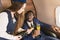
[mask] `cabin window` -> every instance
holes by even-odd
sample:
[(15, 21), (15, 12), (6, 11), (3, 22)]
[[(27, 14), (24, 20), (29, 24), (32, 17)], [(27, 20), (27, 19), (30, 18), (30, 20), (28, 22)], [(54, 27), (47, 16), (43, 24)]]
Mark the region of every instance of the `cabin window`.
[(60, 6), (56, 7), (56, 24), (59, 28), (60, 26)]

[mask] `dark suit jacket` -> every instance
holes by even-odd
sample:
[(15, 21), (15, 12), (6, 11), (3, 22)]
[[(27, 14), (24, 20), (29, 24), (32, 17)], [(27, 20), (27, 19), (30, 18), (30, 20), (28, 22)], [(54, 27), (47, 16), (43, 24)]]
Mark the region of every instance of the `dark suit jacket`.
[[(40, 21), (36, 18), (34, 18), (33, 21), (36, 25), (36, 23), (40, 24), (41, 29), (42, 30), (40, 31), (44, 33), (42, 35), (46, 34), (46, 36), (51, 28), (51, 25), (49, 25)], [(26, 29), (30, 28), (29, 27), (27, 23), (27, 21), (25, 21), (23, 27), (21, 28)], [(31, 35), (31, 33), (29, 37), (31, 40), (33, 39)], [(36, 27), (36, 26), (35, 25), (35, 27)], [(26, 37), (25, 36), (25, 38), (26, 38)]]
[[(33, 21), (36, 25), (36, 23), (40, 24), (41, 30), (42, 32), (45, 27), (48, 29), (52, 28), (51, 27), (51, 25), (49, 25), (40, 21), (36, 18), (34, 18)], [(29, 27), (26, 21), (25, 20), (23, 27), (23, 29), (28, 29)]]
[[(36, 18), (34, 18), (33, 21), (36, 25), (36, 23), (40, 24), (41, 30), (43, 33), (47, 35), (48, 34), (47, 31), (48, 33), (51, 28), (51, 25), (49, 25), (40, 21)], [(23, 27), (23, 29), (28, 29), (29, 27), (26, 21), (25, 20)], [(36, 27), (36, 26), (35, 25), (35, 27)]]

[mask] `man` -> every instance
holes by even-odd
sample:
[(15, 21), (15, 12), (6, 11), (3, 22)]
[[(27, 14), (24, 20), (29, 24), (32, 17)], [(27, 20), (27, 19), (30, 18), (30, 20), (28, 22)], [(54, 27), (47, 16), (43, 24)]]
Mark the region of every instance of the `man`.
[[(58, 40), (58, 39), (51, 37), (45, 35), (41, 32), (40, 27), (42, 29), (42, 27), (48, 27), (49, 26), (50, 27), (50, 25), (40, 22), (37, 18), (34, 17), (34, 13), (31, 10), (29, 11), (25, 14), (25, 21), (23, 27), (21, 28), (28, 30), (28, 29), (30, 29), (30, 28), (34, 28), (32, 31), (29, 30), (30, 33), (28, 34), (28, 36), (25, 36), (23, 39), (23, 40), (45, 40), (46, 39), (46, 40)], [(37, 26), (37, 25), (39, 25)], [(39, 26), (39, 27), (38, 26)], [(38, 28), (37, 28), (38, 27)]]

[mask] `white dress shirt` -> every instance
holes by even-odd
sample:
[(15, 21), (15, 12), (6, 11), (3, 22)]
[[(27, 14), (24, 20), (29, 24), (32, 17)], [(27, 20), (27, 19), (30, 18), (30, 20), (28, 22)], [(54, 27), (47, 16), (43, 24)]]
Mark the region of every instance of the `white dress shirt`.
[(15, 40), (15, 36), (11, 35), (6, 32), (8, 23), (9, 22), (8, 19), (8, 14), (6, 12), (2, 12), (1, 14), (0, 12), (0, 37), (3, 38), (11, 40)]
[(29, 22), (28, 20), (27, 22), (27, 23), (30, 28), (32, 23), (33, 26), (33, 21)]

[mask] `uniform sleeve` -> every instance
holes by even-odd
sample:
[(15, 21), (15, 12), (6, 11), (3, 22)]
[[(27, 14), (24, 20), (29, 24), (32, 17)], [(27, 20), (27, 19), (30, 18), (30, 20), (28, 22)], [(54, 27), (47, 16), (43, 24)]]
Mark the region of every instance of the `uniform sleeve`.
[(35, 17), (34, 21), (39, 24), (40, 24), (41, 28), (43, 29), (47, 28), (45, 29), (50, 29), (51, 27), (51, 25), (47, 24), (42, 22), (36, 18)]
[(26, 23), (24, 23), (22, 28), (26, 30), (28, 29), (28, 27)]
[(42, 31), (43, 29), (43, 31), (46, 30), (51, 30), (51, 25), (48, 24), (40, 21), (37, 19), (37, 20), (40, 25)]
[(43, 29), (44, 28), (48, 29), (51, 28), (51, 25), (41, 22), (40, 21), (40, 25)]
[(12, 40), (16, 38), (14, 36), (9, 34), (6, 32), (8, 23), (8, 14), (6, 12), (2, 12), (1, 14), (0, 12), (0, 37), (3, 38), (8, 39), (12, 39)]

